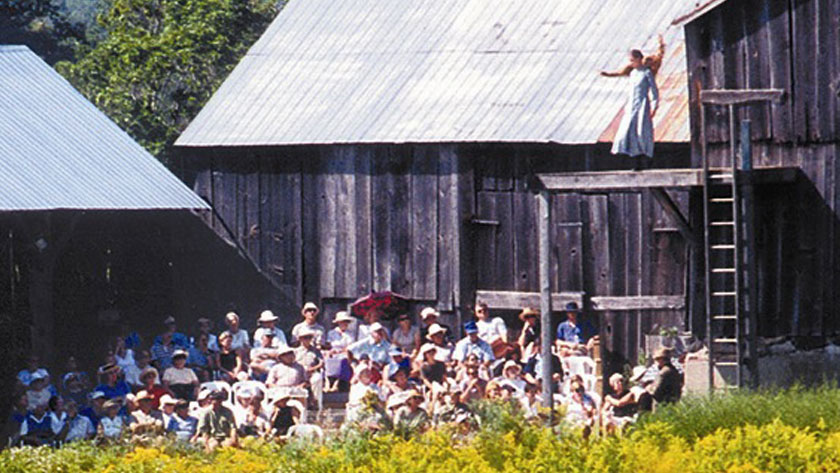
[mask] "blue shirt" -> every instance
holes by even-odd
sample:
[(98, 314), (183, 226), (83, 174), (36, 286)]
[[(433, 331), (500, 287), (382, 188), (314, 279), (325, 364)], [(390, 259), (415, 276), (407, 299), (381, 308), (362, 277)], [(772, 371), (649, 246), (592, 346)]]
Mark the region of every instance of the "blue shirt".
[(370, 360), (387, 366), (391, 361), (391, 357), (390, 353), (391, 349), (391, 344), (387, 341), (383, 339), (378, 343), (374, 343), (372, 338), (367, 338), (349, 345), (348, 349), (356, 359), (360, 359), (366, 354)]
[(470, 354), (474, 354), (478, 356), (480, 362), (494, 361), (495, 359), (492, 349), (488, 343), (481, 339), (477, 339), (476, 343), (472, 342), (468, 336), (458, 342), (455, 346), (452, 358), (459, 362), (464, 362)]
[(579, 325), (573, 325), (568, 321), (564, 321), (557, 327), (557, 339), (562, 341), (579, 344), (585, 342)]
[(181, 419), (178, 415), (171, 415), (167, 429), (167, 431), (175, 433), (178, 440), (189, 441), (190, 439), (196, 432), (198, 420), (194, 417), (188, 415), (185, 419)]
[(100, 391), (104, 393), (104, 397), (109, 400), (118, 397), (122, 397), (124, 398), (127, 394), (131, 393), (131, 389), (128, 384), (124, 381), (119, 381), (112, 387), (106, 384), (102, 384), (96, 387), (94, 391)]
[[(171, 344), (179, 348), (188, 349), (191, 345), (188, 337), (182, 333), (178, 332), (174, 332), (171, 340)], [(153, 345), (162, 345), (162, 340), (161, 336), (156, 336), (153, 342)]]

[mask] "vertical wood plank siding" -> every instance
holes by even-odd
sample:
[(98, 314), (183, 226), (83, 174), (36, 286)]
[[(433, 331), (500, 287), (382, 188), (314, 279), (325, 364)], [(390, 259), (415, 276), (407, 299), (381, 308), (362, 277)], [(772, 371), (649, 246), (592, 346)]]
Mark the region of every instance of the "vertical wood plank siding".
[[(233, 227), (240, 244), (291, 301), (315, 300), (336, 308), (371, 290), (395, 290), (419, 304), (432, 304), (449, 313), (451, 323), (461, 323), (473, 302), (475, 290), (538, 291), (537, 208), (529, 183), (530, 171), (599, 169), (633, 164), (609, 157), (607, 144), (594, 151), (564, 147), (415, 145), (369, 145), (215, 150), (215, 158), (199, 168), (194, 187), (198, 193), (214, 203), (223, 220)], [(656, 227), (664, 221), (654, 202), (642, 193), (614, 194), (558, 194), (552, 196), (551, 249), (552, 291), (578, 291), (593, 295), (676, 295), (684, 293), (684, 256), (672, 262), (664, 261), (685, 249), (679, 235), (671, 235), (674, 251), (653, 252)], [(654, 324), (683, 327), (684, 312), (668, 311), (655, 319), (630, 312), (607, 314), (619, 360), (634, 360), (637, 355), (639, 322), (643, 333), (655, 330)], [(663, 150), (663, 163), (688, 161), (687, 145)], [(213, 227), (224, 236), (220, 221)]]
[[(768, 335), (820, 336), (834, 334), (839, 328), (835, 315), (840, 295), (840, 280), (835, 271), (840, 255), (837, 239), (837, 176), (840, 139), (840, 29), (840, 0), (748, 0), (728, 2), (686, 26), (687, 53), (692, 113), (692, 163), (700, 166), (697, 93), (698, 88), (778, 88), (787, 91), (784, 103), (754, 105), (742, 108), (738, 118), (751, 118), (755, 165), (759, 167), (799, 167), (807, 179), (798, 186), (784, 186), (759, 191), (758, 228), (760, 334)], [(710, 108), (706, 117), (710, 124), (711, 158), (713, 163), (721, 163), (726, 154), (727, 117), (722, 107)]]

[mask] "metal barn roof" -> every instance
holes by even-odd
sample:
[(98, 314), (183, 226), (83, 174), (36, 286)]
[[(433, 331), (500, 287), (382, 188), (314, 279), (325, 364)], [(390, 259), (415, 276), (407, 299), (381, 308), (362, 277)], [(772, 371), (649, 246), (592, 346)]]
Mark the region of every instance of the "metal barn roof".
[(291, 0), (177, 141), (178, 146), (217, 146), (361, 143), (440, 142), (549, 142), (581, 144), (612, 140), (627, 91), (625, 80), (599, 77), (601, 69), (616, 69), (625, 64), (629, 48), (638, 47), (653, 52), (659, 32), (664, 35), (668, 51), (658, 79), (663, 98), (655, 123), (657, 141), (689, 142), (685, 55), (683, 30), (669, 25), (674, 17), (694, 5), (694, 0), (653, 1), (647, 0)]
[(77, 91), (62, 77), (25, 46), (0, 46), (0, 211), (72, 209), (208, 209), (207, 204)]

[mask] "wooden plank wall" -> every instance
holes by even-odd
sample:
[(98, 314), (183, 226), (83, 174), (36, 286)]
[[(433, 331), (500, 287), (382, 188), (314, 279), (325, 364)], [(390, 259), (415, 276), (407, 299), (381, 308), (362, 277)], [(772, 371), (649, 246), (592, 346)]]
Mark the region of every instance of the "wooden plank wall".
[[(222, 217), (209, 222), (224, 236), (223, 219), (241, 244), (283, 294), (299, 304), (309, 299), (336, 309), (371, 290), (394, 290), (412, 299), (416, 305), (431, 304), (450, 314), (453, 326), (460, 323), (472, 304), (475, 290), (538, 291), (536, 198), (528, 187), (531, 171), (594, 170), (633, 166), (632, 162), (610, 157), (607, 144), (594, 147), (483, 145), (392, 145), (246, 149), (217, 152), (210, 169), (199, 170), (195, 188), (214, 205)], [(551, 199), (553, 292), (584, 292), (591, 296), (650, 295), (677, 295), (685, 293), (685, 243), (648, 193), (554, 195)], [(658, 326), (684, 326), (685, 311), (605, 313), (603, 318), (612, 336), (607, 347), (627, 360), (636, 360), (640, 333), (656, 332)], [(661, 164), (685, 167), (688, 159), (687, 146), (663, 148)], [(674, 198), (687, 213), (687, 196), (676, 192)]]
[[(833, 273), (840, 255), (836, 238), (838, 226), (837, 209), (838, 201), (837, 182), (840, 146), (840, 0), (749, 0), (726, 3), (686, 27), (687, 50), (691, 88), (693, 164), (700, 166), (701, 162), (697, 144), (700, 135), (697, 91), (701, 88), (780, 88), (787, 92), (784, 104), (742, 106), (738, 113), (738, 119), (749, 118), (752, 122), (755, 167), (793, 166), (801, 168), (807, 180), (799, 189), (783, 191), (797, 199), (795, 212), (787, 203), (765, 193), (766, 202), (775, 201), (780, 208), (765, 211), (765, 221), (772, 214), (783, 220), (773, 223), (774, 231), (784, 232), (759, 241), (759, 253), (765, 257), (760, 288), (764, 297), (762, 316), (776, 322), (761, 324), (764, 334), (792, 334), (804, 336), (831, 334), (839, 329), (833, 313), (840, 302), (840, 278)], [(707, 135), (712, 144), (710, 154), (713, 165), (728, 163), (723, 143), (728, 137), (728, 117), (723, 107), (710, 107), (707, 113)], [(780, 327), (785, 327), (785, 333), (777, 333)]]
[[(551, 259), (553, 292), (585, 292), (587, 296), (662, 295), (684, 295), (687, 264), (687, 245), (659, 206), (647, 192), (616, 193), (556, 194), (551, 196), (552, 221), (550, 228), (552, 239)], [(473, 159), (475, 170), (476, 213), (473, 226), (477, 289), (538, 292), (536, 221), (537, 211), (534, 194), (526, 189), (529, 172), (581, 171), (628, 167), (633, 163), (610, 156), (605, 147), (559, 147), (553, 148), (496, 145), (462, 149), (463, 154)], [(617, 370), (623, 362), (635, 362), (643, 334), (658, 334), (659, 328), (675, 326), (685, 329), (685, 311), (603, 312), (600, 316), (605, 349), (616, 357)], [(688, 146), (664, 151), (660, 164), (680, 166), (680, 154), (687, 160)], [(686, 192), (675, 192), (672, 196), (687, 216), (688, 197)]]
[[(213, 205), (222, 218), (212, 217), (209, 222), (219, 234), (240, 244), (286, 296), (300, 304), (307, 300), (338, 300), (343, 304), (371, 291), (392, 290), (415, 300), (437, 305), (442, 310), (452, 311), (459, 303), (463, 276), (458, 266), (464, 213), (462, 206), (471, 204), (460, 197), (459, 185), (468, 179), (461, 173), (457, 154), (438, 146), (381, 146), (360, 147), (347, 146), (257, 149), (246, 148), (216, 153), (211, 166), (198, 171), (194, 188)], [(226, 223), (234, 236), (229, 235), (222, 222)]]

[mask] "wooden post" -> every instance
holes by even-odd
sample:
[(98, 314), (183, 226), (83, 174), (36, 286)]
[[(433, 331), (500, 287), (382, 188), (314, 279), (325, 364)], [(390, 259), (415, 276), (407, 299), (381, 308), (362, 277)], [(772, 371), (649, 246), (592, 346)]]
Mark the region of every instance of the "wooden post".
[(744, 233), (743, 257), (745, 282), (743, 281), (747, 291), (745, 312), (746, 320), (743, 328), (746, 342), (746, 353), (744, 361), (749, 372), (749, 387), (757, 389), (759, 382), (757, 344), (757, 318), (759, 314), (757, 306), (758, 300), (755, 238), (754, 221), (754, 195), (751, 172), (753, 168), (751, 140), (751, 121), (746, 119), (741, 122), (740, 146), (741, 150), (741, 170), (747, 173), (747, 179), (743, 180), (742, 197), (741, 201)]
[(542, 366), (541, 373), (543, 386), (542, 387), (543, 406), (553, 410), (552, 361), (552, 330), (551, 317), (552, 313), (550, 265), (550, 235), (549, 231), (550, 219), (549, 193), (543, 189), (536, 197), (538, 202), (538, 248), (541, 322), (541, 348)]

